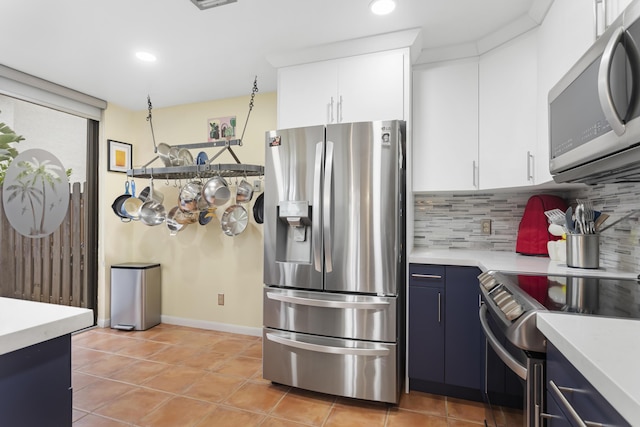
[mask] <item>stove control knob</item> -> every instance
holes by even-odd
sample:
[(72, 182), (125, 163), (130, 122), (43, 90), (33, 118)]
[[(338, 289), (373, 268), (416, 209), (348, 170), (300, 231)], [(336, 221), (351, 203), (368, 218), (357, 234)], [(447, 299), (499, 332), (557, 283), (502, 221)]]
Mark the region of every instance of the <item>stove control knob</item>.
[(499, 306), (503, 313), (505, 313), (505, 314), (515, 307), (518, 303), (512, 297), (507, 300), (506, 300), (501, 304)]
[(523, 307), (519, 304), (515, 304), (517, 305), (509, 311), (505, 313), (506, 316), (508, 320), (512, 321), (516, 319), (522, 315), (524, 311)]

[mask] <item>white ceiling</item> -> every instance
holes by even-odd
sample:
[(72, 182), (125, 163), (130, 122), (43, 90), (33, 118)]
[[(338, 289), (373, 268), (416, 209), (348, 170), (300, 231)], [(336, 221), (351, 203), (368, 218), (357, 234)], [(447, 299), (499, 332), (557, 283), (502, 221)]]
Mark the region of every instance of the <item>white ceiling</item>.
[[(235, 3), (202, 11), (188, 0), (1, 0), (0, 64), (13, 68), (133, 110), (143, 110), (147, 108), (146, 98), (149, 93), (155, 108), (250, 94), (255, 74), (261, 92), (276, 91), (276, 71), (268, 59), (286, 53), (341, 41), (421, 27), (422, 49), (430, 49), (473, 42), (489, 35), (530, 14), (539, 0), (399, 0), (395, 13), (385, 17), (374, 16), (368, 10), (369, 0), (239, 0)], [(158, 57), (156, 64), (140, 63), (133, 54), (139, 50), (148, 50)]]

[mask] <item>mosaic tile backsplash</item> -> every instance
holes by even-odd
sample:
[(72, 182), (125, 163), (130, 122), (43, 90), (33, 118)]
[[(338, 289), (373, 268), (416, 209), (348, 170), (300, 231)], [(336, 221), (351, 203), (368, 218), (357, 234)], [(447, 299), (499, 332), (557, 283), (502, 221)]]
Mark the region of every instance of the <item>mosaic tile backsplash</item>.
[[(631, 211), (640, 209), (640, 183), (633, 184), (613, 184), (579, 187), (570, 190), (556, 191), (525, 191), (521, 188), (514, 192), (442, 193), (416, 194), (414, 200), (414, 246), (438, 249), (464, 249), (506, 251), (515, 251), (518, 227), (528, 199), (535, 194), (551, 194), (562, 197), (570, 204), (575, 204), (575, 198), (589, 198), (596, 209), (611, 216), (603, 226), (605, 227)], [(640, 273), (640, 210), (637, 214), (602, 232), (600, 240), (600, 266)], [(491, 235), (482, 235), (480, 222), (484, 219), (491, 219)]]

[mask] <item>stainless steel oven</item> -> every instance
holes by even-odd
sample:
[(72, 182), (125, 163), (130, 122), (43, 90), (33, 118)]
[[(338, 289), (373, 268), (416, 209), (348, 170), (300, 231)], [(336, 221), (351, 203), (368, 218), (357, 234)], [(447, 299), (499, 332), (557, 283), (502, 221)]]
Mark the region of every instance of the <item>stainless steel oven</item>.
[[(480, 321), (486, 338), (485, 396), (492, 409), (503, 406), (516, 406), (522, 408), (522, 425), (528, 427), (544, 426), (543, 420), (548, 417), (545, 412), (545, 384), (546, 340), (536, 327), (536, 316), (539, 311), (554, 311), (574, 315), (604, 316), (640, 319), (640, 283), (635, 280), (617, 278), (553, 275), (511, 274), (496, 272), (484, 272), (479, 277), (481, 294), (483, 302), (479, 312)], [(486, 423), (497, 426), (498, 416)]]

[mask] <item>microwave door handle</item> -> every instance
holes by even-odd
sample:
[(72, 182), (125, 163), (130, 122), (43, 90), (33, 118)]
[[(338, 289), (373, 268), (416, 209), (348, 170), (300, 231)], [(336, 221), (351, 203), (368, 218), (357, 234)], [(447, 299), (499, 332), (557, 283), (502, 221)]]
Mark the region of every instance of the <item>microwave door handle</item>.
[(625, 133), (626, 127), (615, 108), (611, 92), (610, 79), (610, 74), (615, 48), (619, 44), (626, 33), (624, 27), (619, 27), (614, 32), (608, 42), (602, 55), (598, 75), (598, 93), (601, 107), (603, 111), (605, 118), (611, 126), (616, 135), (620, 136)]
[(507, 366), (507, 367), (522, 379), (527, 380), (527, 368), (524, 366), (507, 351), (501, 344), (490, 329), (486, 316), (487, 316), (487, 310), (486, 305), (482, 305), (479, 311), (479, 316), (481, 325), (488, 342), (498, 356)]
[(318, 142), (316, 146), (315, 163), (314, 167), (313, 196), (312, 221), (312, 231), (313, 249), (314, 267), (316, 271), (321, 272), (322, 270), (322, 253), (321, 206), (321, 189), (322, 167), (323, 142)]
[(332, 193), (333, 158), (334, 154), (333, 142), (326, 140), (326, 159), (324, 175), (323, 200), (323, 222), (324, 232), (323, 237), (324, 243), (325, 263), (326, 271), (327, 273), (332, 271), (332, 236), (331, 211), (332, 207), (331, 203)]

